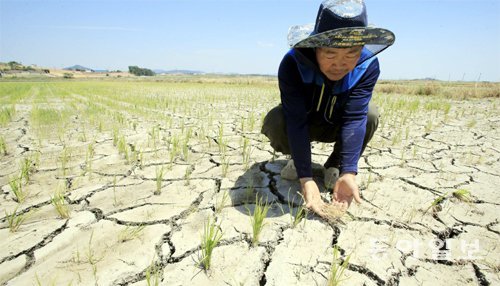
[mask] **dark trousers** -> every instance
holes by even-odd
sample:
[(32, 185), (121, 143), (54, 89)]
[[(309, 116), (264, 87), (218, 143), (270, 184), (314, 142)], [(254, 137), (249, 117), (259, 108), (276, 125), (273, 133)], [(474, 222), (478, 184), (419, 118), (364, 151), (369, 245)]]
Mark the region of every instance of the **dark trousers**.
[[(292, 154), (288, 142), (285, 119), (283, 109), (281, 105), (279, 105), (269, 111), (264, 120), (261, 132), (269, 138), (271, 147), (276, 151), (288, 155)], [(310, 141), (330, 143), (335, 142), (333, 151), (324, 165), (325, 168), (334, 167), (338, 168), (340, 165), (341, 140), (339, 140), (340, 130), (339, 126), (332, 125), (325, 122), (324, 124), (310, 123), (309, 128)], [(372, 103), (369, 104), (366, 132), (363, 143), (361, 153), (363, 153), (368, 143), (372, 138), (378, 126), (379, 120), (379, 115), (378, 108)]]

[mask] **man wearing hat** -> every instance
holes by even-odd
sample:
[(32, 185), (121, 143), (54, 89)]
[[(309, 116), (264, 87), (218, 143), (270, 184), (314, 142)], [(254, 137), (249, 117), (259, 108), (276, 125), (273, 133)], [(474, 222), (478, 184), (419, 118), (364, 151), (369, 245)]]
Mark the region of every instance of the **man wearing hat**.
[(291, 155), (292, 159), (281, 171), (281, 178), (289, 180), (300, 180), (302, 191), (307, 207), (321, 216), (324, 204), (320, 196), (318, 184), (312, 179), (311, 154), (311, 141), (335, 142), (333, 151), (325, 163), (324, 181), (327, 188), (333, 189), (332, 204), (345, 210), (353, 200), (361, 204), (358, 186), (354, 180), (358, 170), (358, 160), (377, 128), (379, 115), (375, 106), (369, 102), (380, 71), (376, 55), (394, 43), (395, 37), (391, 31), (368, 26), (366, 8), (363, 0), (326, 0), (320, 5), (315, 24), (290, 27), (288, 38), (291, 49), (284, 57), (280, 65), (278, 75), (281, 98), (281, 104), (269, 111), (264, 120), (262, 131), (270, 140), (270, 144), (276, 151)]

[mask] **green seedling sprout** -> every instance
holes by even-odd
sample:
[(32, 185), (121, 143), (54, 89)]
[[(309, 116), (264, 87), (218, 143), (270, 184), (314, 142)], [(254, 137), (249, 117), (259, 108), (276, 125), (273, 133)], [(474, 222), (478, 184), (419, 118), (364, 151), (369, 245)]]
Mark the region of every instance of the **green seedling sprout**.
[[(225, 206), (229, 198), (229, 194), (227, 191), (223, 191), (222, 196), (216, 196), (215, 207), (214, 205), (215, 210), (215, 214), (220, 214), (222, 210)], [(219, 201), (219, 197), (221, 197), (220, 199)]]
[(433, 211), (437, 211), (438, 209), (438, 205), (439, 205), (446, 199), (447, 193), (436, 198), (424, 212), (425, 215), (431, 208)]
[(29, 158), (23, 158), (22, 163), (21, 161), (20, 179), (24, 179), (26, 185), (27, 184), (29, 183), (31, 174), (35, 171), (34, 163), (32, 159), (28, 157)]
[(201, 255), (200, 259), (199, 264), (205, 271), (209, 270), (211, 266), (212, 253), (214, 249), (220, 241), (223, 235), (220, 227), (215, 224), (215, 219), (213, 222), (209, 216), (204, 225), (204, 232), (201, 238)]
[(28, 217), (28, 214), (17, 214), (17, 211), (18, 207), (16, 207), (12, 213), (7, 213), (9, 212), (5, 211), (6, 218), (7, 224), (8, 222), (9, 229), (12, 233), (16, 232)]
[(461, 189), (457, 190), (452, 193), (453, 197), (457, 198), (458, 199), (461, 201), (468, 203), (472, 202), (472, 200), (470, 192), (466, 189)]
[(259, 241), (260, 235), (265, 225), (264, 219), (266, 218), (268, 210), (270, 209), (270, 205), (268, 205), (266, 201), (264, 204), (262, 198), (258, 197), (258, 195), (256, 195), (256, 200), (253, 214), (251, 215), (252, 235), (252, 245), (255, 246), (257, 245)]
[(156, 189), (154, 193), (154, 195), (159, 195), (161, 194), (162, 182), (164, 174), (164, 168), (163, 166), (160, 168), (156, 168)]
[(70, 215), (71, 211), (64, 194), (62, 191), (58, 190), (51, 199), (51, 203), (61, 218), (66, 219), (70, 218)]
[(148, 286), (157, 286), (160, 284), (161, 280), (161, 269), (153, 262), (151, 262), (150, 266), (145, 270), (145, 274), (146, 282)]
[(221, 161), (222, 177), (226, 177), (228, 172), (229, 166), (229, 160), (227, 156), (223, 155), (221, 157)]
[(342, 261), (340, 258), (340, 252), (337, 245), (335, 245), (333, 249), (333, 260), (330, 269), (330, 274), (327, 285), (330, 286), (337, 286), (341, 284), (344, 280), (348, 279), (348, 277), (344, 278), (344, 273), (346, 269), (348, 269), (349, 262), (350, 258), (350, 255), (347, 256), (345, 260)]
[(116, 174), (113, 178), (113, 205), (116, 206), (119, 204), (117, 200), (116, 191), (116, 187), (117, 179)]
[(9, 185), (14, 196), (14, 200), (19, 203), (23, 203), (27, 197), (27, 193), (23, 190), (23, 187), (21, 182), (21, 178), (14, 178), (9, 181)]

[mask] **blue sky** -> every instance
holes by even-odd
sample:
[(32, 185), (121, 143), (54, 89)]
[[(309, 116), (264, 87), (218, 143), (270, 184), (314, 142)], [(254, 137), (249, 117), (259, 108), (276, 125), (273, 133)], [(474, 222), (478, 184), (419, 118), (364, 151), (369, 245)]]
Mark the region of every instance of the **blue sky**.
[[(50, 67), (64, 67), (76, 64), (98, 69), (117, 69), (126, 70), (130, 64), (153, 69), (188, 69), (209, 72), (227, 72), (276, 74), (279, 62), (288, 49), (286, 38), (288, 29), (291, 25), (313, 23), (321, 0), (131, 0), (127, 1), (109, 0), (92, 1), (88, 0), (0, 0), (0, 61), (4, 62), (13, 60), (28, 64)], [(500, 81), (500, 0), (366, 0), (369, 22), (391, 30), (396, 34), (396, 41), (394, 45), (379, 55), (381, 66), (381, 79), (409, 79), (431, 77), (446, 80), (477, 80)]]

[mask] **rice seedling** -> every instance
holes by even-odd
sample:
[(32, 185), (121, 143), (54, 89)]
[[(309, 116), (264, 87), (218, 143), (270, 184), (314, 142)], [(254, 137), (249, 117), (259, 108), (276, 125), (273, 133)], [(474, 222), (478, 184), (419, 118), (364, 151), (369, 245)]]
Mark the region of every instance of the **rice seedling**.
[(136, 239), (141, 237), (146, 226), (142, 225), (138, 225), (140, 226), (126, 226), (126, 228), (121, 231), (120, 232), (118, 236), (118, 241), (120, 242), (124, 242)]
[(329, 286), (338, 286), (344, 281), (348, 279), (348, 277), (344, 277), (344, 273), (346, 269), (348, 269), (349, 262), (350, 258), (349, 254), (343, 261), (340, 257), (340, 252), (337, 245), (335, 245), (333, 249), (333, 258), (330, 269), (330, 273), (327, 284)]
[(6, 141), (5, 140), (3, 136), (0, 136), (0, 154), (4, 155), (4, 156), (8, 154), (7, 149)]
[(164, 168), (163, 166), (160, 168), (156, 168), (156, 179), (155, 177), (156, 185), (156, 189), (154, 193), (154, 195), (159, 195), (161, 194), (162, 182), (164, 174)]
[[(260, 235), (265, 225), (264, 219), (265, 219), (270, 208), (269, 204), (263, 202), (262, 198), (258, 197), (258, 195), (256, 195), (256, 199), (253, 214), (251, 215), (252, 235), (252, 245), (255, 246), (257, 245), (259, 241)], [(250, 211), (248, 210), (249, 211), (249, 215), (250, 215)]]
[(226, 177), (228, 172), (229, 166), (229, 159), (224, 154), (221, 158), (221, 164), (220, 162), (222, 173), (222, 177)]
[(177, 136), (173, 136), (171, 139), (171, 146), (169, 155), (170, 157), (170, 165), (172, 168), (173, 162), (174, 162), (176, 157), (179, 153), (179, 139)]
[(69, 206), (66, 200), (66, 198), (64, 194), (61, 190), (57, 190), (54, 195), (51, 199), (51, 203), (54, 207), (60, 218), (66, 219), (70, 218), (71, 211)]
[(221, 154), (225, 154), (226, 149), (226, 145), (224, 142), (224, 128), (222, 122), (219, 126), (218, 130), (218, 134), (217, 141), (219, 148), (219, 153)]
[(183, 161), (188, 162), (189, 156), (189, 144), (188, 146), (189, 139), (187, 139), (183, 142), (182, 147), (182, 157)]
[(119, 137), (119, 133), (118, 128), (119, 127), (115, 126), (113, 128), (112, 134), (113, 142), (113, 146), (115, 146), (116, 147), (118, 143)]
[(125, 137), (123, 135), (119, 137), (117, 144), (117, 146), (119, 154), (122, 154), (127, 163), (130, 163), (129, 151), (129, 147), (126, 142), (125, 139)]
[(116, 174), (113, 178), (113, 205), (115, 206), (119, 205), (119, 202), (117, 200), (116, 191), (116, 187), (117, 179)]
[(307, 207), (306, 209), (304, 205), (299, 206), (295, 208), (291, 207), (291, 205), (289, 205), (290, 214), (291, 218), (291, 227), (294, 228), (302, 221), (304, 221), (304, 225), (306, 221), (305, 219), (307, 215)]
[(468, 126), (466, 127), (470, 129), (473, 128), (475, 125), (476, 127), (477, 121), (477, 120), (473, 118), (474, 119), (472, 119), (468, 121), (466, 126)]
[(87, 135), (85, 125), (83, 125), (81, 132), (79, 135), (78, 140), (81, 142), (87, 142)]
[[(223, 191), (222, 196), (217, 196), (216, 197), (214, 208), (214, 211), (216, 215), (221, 213), (222, 210), (225, 206), (229, 198), (229, 194), (227, 191)], [(218, 198), (220, 197), (220, 199)]]
[(28, 196), (27, 192), (23, 190), (22, 182), (20, 181), (23, 179), (19, 178), (14, 178), (9, 180), (9, 185), (12, 192), (14, 196), (14, 200), (19, 203), (23, 203), (27, 197)]
[(245, 137), (243, 140), (242, 155), (242, 159), (244, 170), (247, 170), (249, 166), (250, 159), (251, 153), (252, 152), (251, 147), (249, 143), (249, 138)]
[(62, 152), (59, 157), (59, 160), (61, 164), (62, 174), (64, 176), (66, 176), (67, 169), (67, 165), (72, 155), (70, 149), (65, 146), (64, 145)]
[(409, 212), (405, 212), (404, 214), (408, 214), (408, 216), (406, 216), (405, 222), (408, 223), (414, 222), (413, 221), (414, 219), (417, 214), (417, 209), (414, 207), (412, 207), (410, 211), (409, 209)]
[(469, 190), (465, 189), (460, 189), (453, 192), (452, 193), (453, 197), (454, 197), (460, 200), (461, 201), (469, 203), (472, 202), (471, 194)]
[(447, 194), (446, 194), (439, 196), (435, 199), (434, 200), (424, 212), (425, 215), (429, 210), (431, 210), (434, 212), (437, 212), (441, 210), (442, 209), (441, 204), (446, 198)]
[(9, 227), (10, 232), (14, 233), (18, 230), (21, 225), (26, 221), (28, 217), (28, 213), (24, 214), (17, 214), (17, 212), (18, 206), (10, 213), (5, 210), (6, 220)]
[(223, 234), (219, 226), (216, 225), (215, 220), (212, 221), (210, 216), (204, 224), (204, 231), (201, 238), (201, 255), (199, 258), (199, 266), (201, 267), (206, 271), (210, 269), (211, 263), (212, 253), (214, 249), (219, 243), (221, 239)]
[(365, 186), (365, 190), (367, 190), (369, 187), (372, 181), (372, 172), (367, 172), (369, 173), (368, 176)]
[(23, 158), (22, 162), (21, 160), (20, 180), (24, 179), (26, 185), (27, 184), (29, 183), (31, 174), (35, 171), (35, 161), (34, 163), (31, 157), (26, 157), (28, 158)]
[(425, 127), (425, 132), (427, 133), (431, 132), (433, 127), (432, 120), (429, 119), (426, 124)]
[(90, 264), (92, 268), (92, 272), (97, 286), (98, 283), (97, 272), (97, 263), (101, 261), (104, 257), (98, 257), (92, 245), (93, 236), (94, 234), (94, 230), (92, 230), (89, 240), (88, 246), (86, 250), (86, 262)]
[[(40, 278), (36, 272), (35, 274), (35, 281), (37, 286), (40, 286), (45, 285), (41, 282)], [(50, 284), (44, 284), (47, 285), (54, 286), (58, 285), (57, 280), (57, 276), (53, 278), (52, 278), (50, 282)], [(72, 285), (72, 281), (71, 281), (66, 285), (70, 286)]]
[(132, 162), (138, 166), (141, 171), (144, 167), (144, 156), (142, 150), (140, 150), (136, 148), (136, 149), (133, 150), (132, 155)]
[(161, 280), (161, 271), (160, 267), (153, 262), (151, 262), (150, 266), (146, 268), (145, 273), (146, 282), (148, 286), (157, 286), (160, 284)]
[(194, 169), (194, 167), (192, 166), (188, 166), (185, 171), (184, 178), (185, 182), (184, 183), (185, 186), (189, 186), (190, 184), (190, 177)]

